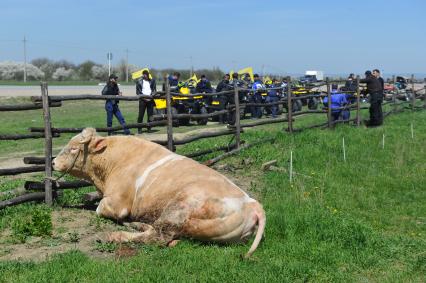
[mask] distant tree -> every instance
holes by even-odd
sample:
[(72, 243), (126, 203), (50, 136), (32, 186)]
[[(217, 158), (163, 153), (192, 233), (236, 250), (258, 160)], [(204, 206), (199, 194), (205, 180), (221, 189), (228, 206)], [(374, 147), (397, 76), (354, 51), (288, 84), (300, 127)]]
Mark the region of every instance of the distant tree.
[(91, 80), (93, 77), (92, 71), (92, 67), (96, 65), (97, 64), (92, 61), (88, 60), (78, 65), (78, 73), (81, 80)]
[(92, 77), (95, 79), (102, 81), (106, 81), (108, 76), (108, 67), (104, 65), (96, 65), (91, 68)]
[(72, 78), (74, 74), (74, 70), (72, 69), (65, 69), (64, 67), (60, 67), (56, 69), (56, 70), (52, 75), (52, 79), (60, 81), (68, 80)]
[[(0, 79), (5, 80), (23, 80), (24, 74), (24, 63), (22, 62), (17, 62), (7, 61), (5, 62), (0, 62)], [(44, 77), (44, 73), (37, 67), (32, 64), (28, 64), (26, 65), (27, 75), (27, 79), (31, 80), (35, 80), (40, 79)]]

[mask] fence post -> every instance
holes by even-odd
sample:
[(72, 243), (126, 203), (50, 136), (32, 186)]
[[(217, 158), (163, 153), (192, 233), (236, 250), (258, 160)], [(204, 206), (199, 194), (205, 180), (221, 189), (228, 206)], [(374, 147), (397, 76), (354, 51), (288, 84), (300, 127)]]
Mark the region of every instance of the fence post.
[(356, 90), (356, 96), (357, 94), (356, 101), (357, 105), (356, 112), (356, 123), (359, 128), (360, 124), (360, 120), (361, 122), (360, 113), (360, 79), (359, 75), (357, 75), (356, 80), (357, 89)]
[(326, 79), (327, 94), (328, 100), (327, 111), (328, 123), (328, 127), (331, 128), (332, 126), (332, 119), (331, 102), (331, 89), (329, 79), (327, 76)]
[(288, 132), (291, 133), (293, 132), (292, 109), (292, 97), (291, 82), (291, 78), (289, 75), (287, 78), (287, 102), (288, 108), (287, 106), (288, 111), (287, 115), (288, 123)]
[(174, 151), (173, 148), (173, 119), (172, 115), (171, 96), (170, 89), (169, 80), (167, 77), (165, 83), (166, 95), (166, 99), (167, 119), (167, 144), (168, 148), (170, 151)]
[(237, 149), (240, 148), (240, 135), (241, 131), (240, 118), (240, 110), (239, 97), (239, 93), (238, 86), (236, 82), (234, 82), (234, 95), (235, 115), (235, 124), (236, 128), (235, 137), (236, 147)]
[(416, 98), (415, 90), (414, 87), (415, 89), (414, 78), (414, 74), (411, 75), (412, 92), (412, 110), (415, 110), (415, 106)]
[(393, 75), (392, 80), (393, 87), (392, 94), (393, 111), (397, 110), (396, 109), (396, 79), (395, 75)]
[(53, 202), (52, 183), (52, 140), (51, 121), (49, 103), (48, 91), (48, 87), (46, 82), (42, 82), (41, 85), (42, 102), (43, 108), (44, 127), (45, 141), (45, 177), (44, 181), (45, 187), (45, 203), (50, 206)]
[(424, 90), (424, 96), (423, 97), (424, 101), (424, 105), (423, 106), (425, 110), (426, 108), (426, 78), (424, 78), (424, 88), (423, 86)]

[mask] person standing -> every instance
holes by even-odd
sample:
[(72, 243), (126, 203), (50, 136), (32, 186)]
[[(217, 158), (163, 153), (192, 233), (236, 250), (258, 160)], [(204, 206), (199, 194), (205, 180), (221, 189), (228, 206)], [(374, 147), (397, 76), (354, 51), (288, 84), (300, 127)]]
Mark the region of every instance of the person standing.
[[(273, 88), (278, 88), (278, 83), (277, 79), (274, 78), (270, 83), (271, 84), (265, 84), (267, 91), (266, 103), (274, 103), (279, 101), (278, 92), (278, 90)], [(272, 117), (272, 118), (276, 118), (277, 117), (278, 109), (278, 105), (273, 105), (268, 109), (270, 109)]]
[(372, 73), (374, 77), (375, 77), (379, 80), (381, 87), (382, 91), (382, 95), (384, 95), (384, 80), (381, 76), (381, 74), (379, 70), (378, 69), (374, 69)]
[(365, 78), (360, 80), (360, 83), (367, 83), (367, 92), (370, 96), (370, 106), (369, 110), (370, 114), (370, 119), (367, 123), (367, 127), (374, 127), (382, 125), (383, 122), (382, 105), (381, 106), (383, 100), (382, 87), (381, 82), (369, 71), (365, 71)]
[[(107, 113), (107, 127), (112, 127), (112, 120), (114, 115), (119, 122), (122, 127), (123, 125), (124, 133), (127, 135), (131, 134), (129, 130), (126, 126), (125, 120), (121, 113), (121, 112), (118, 106), (120, 100), (112, 99), (107, 99), (105, 105), (105, 109)], [(114, 74), (111, 74), (108, 81), (102, 91), (102, 95), (112, 95), (121, 96), (122, 94), (118, 86), (117, 81), (118, 77)], [(112, 131), (108, 131), (108, 135), (112, 135)]]
[[(151, 78), (149, 72), (146, 70), (144, 70), (141, 78), (137, 81), (136, 86), (136, 94), (139, 95), (149, 96), (153, 96), (156, 91), (156, 83), (154, 78)], [(152, 123), (152, 119), (154, 107), (154, 101), (152, 98), (148, 98), (144, 97), (139, 99), (139, 111), (137, 121), (138, 123), (142, 123), (144, 118), (145, 110), (146, 110), (148, 118), (147, 121)], [(138, 134), (142, 134), (142, 129), (138, 127)], [(151, 126), (147, 127), (149, 133), (151, 130)]]
[[(265, 90), (265, 87), (260, 79), (259, 75), (258, 74), (254, 74), (254, 82), (252, 86), (253, 93), (251, 97), (251, 101), (250, 102), (258, 104), (262, 102), (262, 97), (260, 91)], [(262, 108), (259, 106), (252, 106), (251, 111), (252, 109), (252, 119), (258, 119), (262, 117)]]
[[(331, 117), (333, 122), (341, 119), (345, 121), (349, 120), (350, 114), (349, 109), (341, 109), (344, 107), (348, 105), (349, 103), (345, 94), (338, 91), (338, 87), (337, 83), (332, 85), (331, 96), (331, 112), (332, 116)], [(328, 97), (324, 97), (323, 102), (324, 106), (328, 108)]]
[(355, 93), (357, 89), (357, 82), (354, 74), (352, 72), (348, 77), (345, 83), (345, 85), (342, 90), (345, 91), (351, 92)]
[[(216, 88), (216, 92), (228, 91), (232, 89), (232, 87), (230, 84), (230, 76), (229, 74), (225, 74), (222, 79), (219, 83)], [(228, 100), (228, 96), (226, 95), (220, 95), (215, 98), (219, 101), (219, 105), (220, 109), (218, 110), (225, 110)], [(223, 114), (219, 116), (219, 123), (225, 123), (226, 119), (228, 116), (227, 114)]]

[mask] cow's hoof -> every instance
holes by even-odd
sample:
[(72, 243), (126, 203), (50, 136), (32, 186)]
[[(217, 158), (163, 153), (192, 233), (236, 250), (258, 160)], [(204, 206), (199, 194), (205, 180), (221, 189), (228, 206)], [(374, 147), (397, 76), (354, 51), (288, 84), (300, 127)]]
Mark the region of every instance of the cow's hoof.
[(174, 240), (170, 241), (167, 245), (167, 247), (170, 247), (171, 248), (176, 246), (180, 241), (181, 240)]

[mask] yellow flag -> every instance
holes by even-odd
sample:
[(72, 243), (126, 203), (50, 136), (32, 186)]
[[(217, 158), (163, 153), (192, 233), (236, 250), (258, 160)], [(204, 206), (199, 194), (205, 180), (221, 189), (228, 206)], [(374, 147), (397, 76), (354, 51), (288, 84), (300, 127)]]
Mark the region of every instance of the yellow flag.
[(132, 74), (132, 79), (135, 80), (140, 79), (138, 78), (142, 77), (142, 75), (145, 70), (148, 71), (149, 75), (149, 78), (152, 79), (152, 76), (148, 68), (144, 68), (142, 69), (132, 73), (131, 76)]

